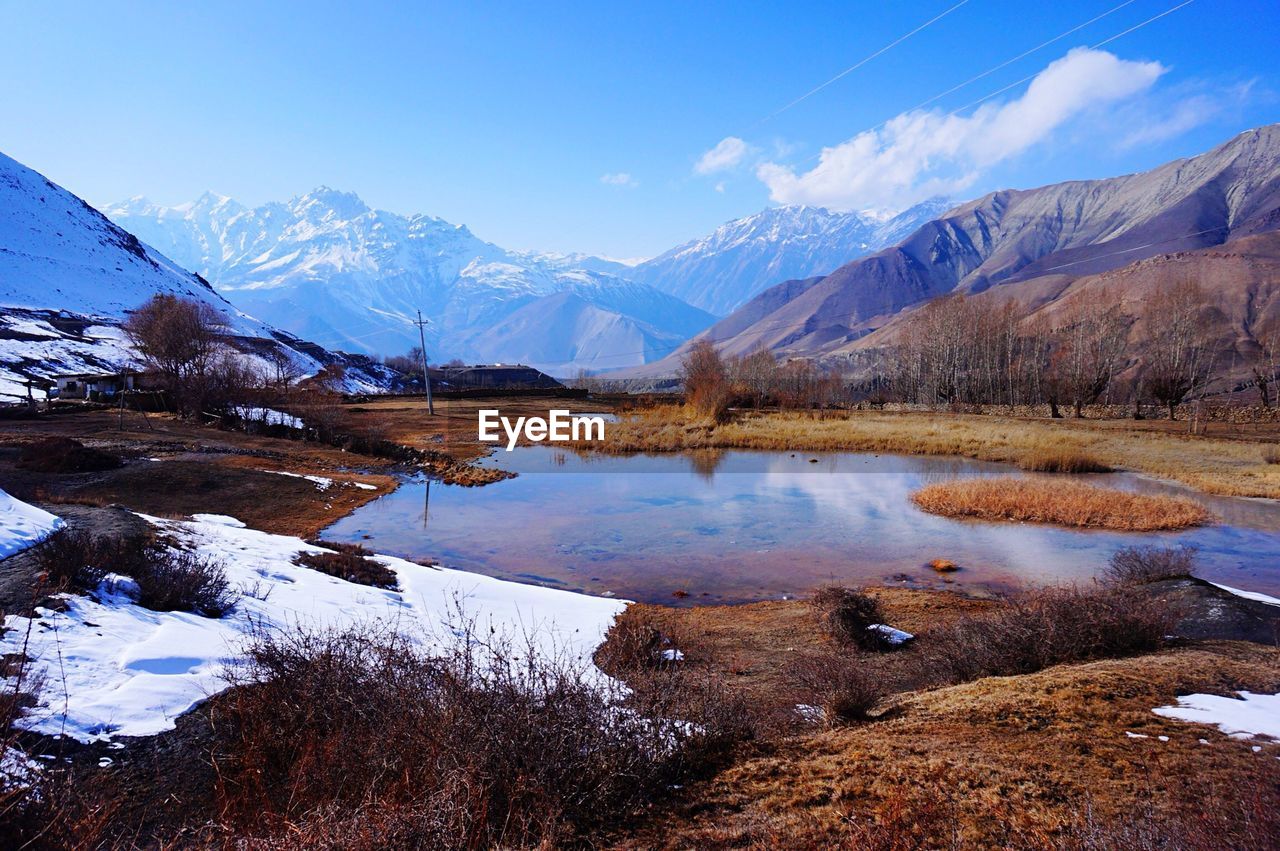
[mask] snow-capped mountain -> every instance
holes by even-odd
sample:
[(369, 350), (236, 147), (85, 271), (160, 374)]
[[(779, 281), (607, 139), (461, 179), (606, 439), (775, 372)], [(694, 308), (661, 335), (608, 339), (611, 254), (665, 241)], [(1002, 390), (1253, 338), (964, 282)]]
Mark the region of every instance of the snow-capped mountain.
[[(126, 313), (160, 292), (210, 302), (229, 318), (230, 332), (244, 350), (262, 352), (265, 347), (285, 347), (303, 372), (314, 372), (334, 357), (327, 352), (287, 336), (231, 306), (200, 277), (189, 272), (110, 221), (79, 198), (7, 156), (0, 154), (0, 400), (26, 397), (22, 380), (62, 373), (116, 370), (134, 361), (119, 326)], [(351, 372), (355, 386), (376, 386), (375, 377)]]
[(707, 236), (681, 245), (624, 273), (630, 278), (653, 286), (715, 315), (726, 315), (768, 287), (789, 280), (830, 273), (851, 260), (900, 241), (923, 224), (949, 209), (954, 203), (937, 197), (895, 215), (860, 212), (841, 213), (808, 206), (781, 206), (726, 223)]
[(117, 223), (201, 272), (219, 292), (247, 311), (296, 334), (342, 350), (384, 354), (401, 353), (418, 344), (417, 311), (427, 318), (428, 351), (433, 357), (525, 362), (563, 374), (578, 368), (602, 369), (643, 363), (711, 324), (713, 317), (669, 295), (618, 276), (627, 266), (598, 258), (510, 251), (478, 238), (466, 228), (425, 214), (406, 217), (368, 207), (358, 196), (323, 187), (285, 203), (271, 203), (252, 209), (210, 193), (191, 203), (167, 209), (137, 198), (103, 209)]

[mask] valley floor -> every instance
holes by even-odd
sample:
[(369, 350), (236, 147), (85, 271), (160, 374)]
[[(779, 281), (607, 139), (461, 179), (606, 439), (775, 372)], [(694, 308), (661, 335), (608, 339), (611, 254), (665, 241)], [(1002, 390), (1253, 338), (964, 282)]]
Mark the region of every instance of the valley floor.
[[(1176, 720), (1152, 712), (1190, 694), (1280, 693), (1280, 608), (1257, 602), (1241, 616), (1261, 621), (1204, 628), (1208, 615), (1183, 622), (1183, 639), (1153, 654), (1059, 665), (1036, 672), (930, 688), (921, 678), (919, 663), (946, 626), (967, 615), (995, 611), (1005, 604), (997, 598), (928, 590), (874, 589), (890, 624), (918, 636), (906, 650), (865, 657), (889, 695), (865, 722), (825, 729), (801, 723), (789, 665), (798, 654), (832, 649), (804, 601), (684, 608), (633, 604), (620, 619), (652, 627), (684, 655), (683, 669), (747, 700), (759, 732), (717, 769), (591, 843), (621, 847), (847, 847), (897, 849), (949, 847), (1088, 848), (1273, 848), (1280, 797), (1280, 744), (1231, 736), (1216, 727)], [(41, 419), (0, 421), (0, 489), (54, 511), (111, 505), (173, 519), (206, 512), (237, 517), (252, 529), (304, 538), (396, 486), (397, 463), (324, 445), (216, 430), (161, 417), (127, 414), (123, 430), (115, 412), (85, 410)], [(1280, 426), (1239, 427), (1211, 423), (1209, 435), (1187, 435), (1185, 423), (1112, 420), (1054, 421), (987, 416), (861, 412), (744, 414), (718, 428), (690, 421), (671, 409), (656, 409), (608, 426), (606, 452), (747, 448), (896, 452), (965, 456), (1025, 465), (1064, 442), (1108, 465), (1172, 479), (1215, 493), (1280, 498), (1280, 465), (1267, 464), (1263, 452), (1280, 437)], [(177, 731), (132, 741), (119, 754), (97, 747), (78, 758), (100, 770), (135, 803), (119, 804), (120, 818), (139, 818), (134, 828), (174, 836), (175, 822), (212, 817), (198, 801), (213, 795), (217, 782), (200, 756), (208, 704), (179, 719)], [(430, 419), (416, 398), (347, 405), (352, 428), (467, 464), (487, 451), (474, 438), (476, 410), (492, 405), (511, 417), (561, 407), (597, 412), (614, 406), (546, 399), (441, 401)], [(25, 445), (49, 436), (71, 437), (124, 458), (118, 469), (86, 473), (30, 473), (14, 463)], [(1244, 605), (1203, 584), (1159, 589), (1200, 613)], [(19, 562), (0, 561), (0, 579), (10, 579)], [(124, 831), (124, 846), (146, 834)]]

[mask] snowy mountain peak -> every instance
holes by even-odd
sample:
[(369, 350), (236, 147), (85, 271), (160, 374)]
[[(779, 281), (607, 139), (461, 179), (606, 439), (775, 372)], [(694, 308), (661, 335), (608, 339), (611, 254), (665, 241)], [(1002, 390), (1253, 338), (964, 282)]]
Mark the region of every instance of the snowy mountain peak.
[(900, 241), (918, 227), (952, 205), (944, 199), (932, 199), (898, 214), (832, 211), (821, 207), (794, 205), (773, 207), (723, 224), (706, 237), (690, 241), (636, 267), (627, 274), (715, 314), (726, 314), (768, 287), (787, 280), (828, 273), (851, 260)]
[(311, 221), (349, 221), (372, 211), (357, 194), (332, 189), (326, 186), (321, 186), (306, 194), (292, 199), (288, 206), (298, 215)]
[[(476, 237), (468, 228), (428, 215), (403, 216), (370, 208), (356, 195), (322, 186), (287, 203), (245, 209), (234, 202), (203, 198), (181, 208), (141, 207), (128, 202), (107, 208), (117, 222), (201, 273), (238, 305), (272, 323), (328, 347), (379, 354), (402, 353), (418, 343), (418, 330), (408, 321), (420, 311), (433, 317), (428, 343), (431, 353), (474, 360), (524, 361), (568, 375), (579, 366), (598, 369), (642, 363), (647, 356), (660, 357), (713, 320), (709, 314), (644, 285), (621, 281), (615, 275), (626, 267), (597, 258), (556, 256), (506, 250)], [(546, 323), (564, 329), (548, 338)], [(545, 301), (570, 291), (576, 298)]]

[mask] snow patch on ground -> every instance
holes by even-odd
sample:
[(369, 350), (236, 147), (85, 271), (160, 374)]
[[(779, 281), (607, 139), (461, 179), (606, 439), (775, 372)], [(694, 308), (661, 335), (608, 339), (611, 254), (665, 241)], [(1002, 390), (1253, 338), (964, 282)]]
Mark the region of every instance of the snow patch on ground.
[(905, 631), (897, 629), (885, 624), (873, 624), (866, 627), (870, 631), (876, 631), (886, 643), (897, 646), (902, 645), (914, 639), (914, 635)]
[(1238, 698), (1206, 694), (1193, 694), (1179, 697), (1177, 706), (1158, 707), (1153, 710), (1157, 715), (1184, 721), (1217, 725), (1221, 731), (1235, 738), (1248, 738), (1258, 735), (1280, 740), (1280, 694), (1272, 695), (1241, 691)]
[(147, 520), (185, 547), (223, 562), (231, 585), (245, 592), (233, 611), (219, 620), (181, 612), (157, 612), (137, 606), (124, 581), (105, 583), (94, 596), (66, 596), (66, 612), (38, 609), (34, 618), (11, 616), (4, 621), (8, 630), (0, 639), (0, 653), (25, 651), (34, 661), (29, 672), (46, 683), (38, 704), (18, 723), (46, 735), (63, 733), (85, 742), (121, 735), (150, 735), (172, 728), (177, 717), (208, 696), (226, 688), (225, 671), (242, 651), (252, 629), (347, 628), (386, 622), (430, 649), (456, 641), (459, 614), (474, 622), (476, 633), (530, 642), (534, 652), (589, 665), (593, 652), (626, 603), (418, 564), (383, 555), (375, 558), (396, 573), (400, 591), (353, 584), (292, 563), (297, 552), (324, 552), (298, 538), (250, 530), (232, 517), (197, 514), (192, 521)]
[(0, 559), (5, 558), (38, 543), (64, 526), (64, 522), (53, 514), (14, 498), (0, 489)]
[(260, 422), (266, 425), (281, 425), (296, 429), (302, 429), (304, 425), (301, 419), (293, 415), (270, 408), (241, 406), (233, 409), (234, 413), (244, 421)]
[(1218, 583), (1209, 583), (1236, 596), (1247, 599), (1272, 605), (1280, 606), (1280, 598), (1273, 597), (1262, 593), (1243, 590)]
[(262, 470), (261, 472), (303, 479), (313, 482), (316, 486), (317, 490), (324, 491), (328, 489), (334, 484), (331, 478), (313, 475), (306, 475), (284, 471), (270, 470)]

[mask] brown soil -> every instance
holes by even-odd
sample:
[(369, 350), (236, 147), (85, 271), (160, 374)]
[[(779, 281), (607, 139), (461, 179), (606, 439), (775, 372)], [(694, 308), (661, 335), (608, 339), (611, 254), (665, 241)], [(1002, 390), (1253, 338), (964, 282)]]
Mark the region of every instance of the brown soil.
[(503, 416), (510, 418), (535, 416), (546, 417), (552, 409), (580, 412), (608, 412), (614, 409), (613, 401), (598, 399), (569, 399), (550, 396), (494, 397), (436, 400), (434, 416), (428, 415), (424, 400), (420, 398), (376, 399), (348, 406), (344, 410), (356, 428), (379, 434), (388, 439), (416, 449), (440, 451), (462, 461), (489, 455), (495, 445), (478, 441), (478, 412), (483, 409), (499, 409)]
[[(150, 415), (148, 429), (139, 414), (125, 420), (125, 429), (119, 431), (116, 413), (88, 410), (29, 420), (0, 422), (0, 487), (19, 498), (45, 502), (96, 505), (118, 504), (135, 511), (173, 518), (199, 513), (229, 514), (253, 527), (277, 534), (312, 536), (336, 519), (395, 487), (392, 462), (315, 444), (214, 429), (163, 416)], [(39, 473), (18, 468), (16, 462), (24, 447), (48, 436), (72, 437), (88, 446), (120, 455), (125, 463), (116, 469), (84, 473)], [(335, 484), (323, 491), (310, 481), (265, 470), (331, 477)], [(374, 486), (374, 491), (353, 486), (354, 481)]]
[[(721, 675), (733, 687), (744, 691), (768, 715), (794, 706), (794, 686), (787, 681), (787, 669), (799, 654), (832, 648), (832, 642), (823, 634), (815, 611), (807, 601), (791, 600), (738, 605), (679, 608), (647, 604), (632, 604), (621, 617), (654, 626), (685, 654), (685, 664)], [(888, 624), (919, 636), (914, 644), (893, 653), (865, 655), (867, 662), (887, 677), (900, 680), (908, 674), (906, 661), (925, 651), (930, 641), (927, 630), (949, 624), (962, 615), (982, 611), (996, 604), (993, 600), (949, 592), (895, 588), (869, 588), (865, 590), (880, 602)]]

